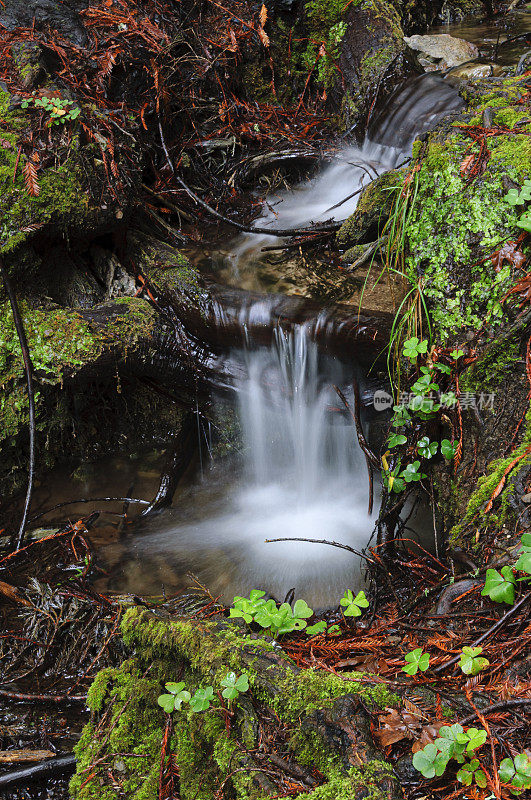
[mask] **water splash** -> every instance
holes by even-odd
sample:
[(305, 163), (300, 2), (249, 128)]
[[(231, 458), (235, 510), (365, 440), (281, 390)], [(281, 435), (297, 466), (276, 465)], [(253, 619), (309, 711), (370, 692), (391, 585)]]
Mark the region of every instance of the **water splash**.
[[(360, 550), (366, 545), (374, 522), (367, 515), (368, 483), (366, 469), (353, 426), (340, 411), (334, 385), (347, 386), (352, 369), (320, 353), (310, 334), (310, 327), (302, 324), (289, 333), (279, 328), (271, 347), (236, 351), (231, 357), (245, 362), (247, 376), (237, 387), (238, 415), (242, 431), (243, 467), (238, 473), (234, 464), (219, 464), (168, 512), (135, 534), (133, 544), (136, 566), (122, 589), (139, 580), (138, 564), (144, 565), (144, 590), (159, 591), (163, 577), (167, 588), (172, 585), (171, 568), (181, 575), (192, 570), (215, 593), (230, 601), (234, 595), (259, 587), (282, 599), (291, 588), (318, 607), (336, 603), (347, 587), (361, 586), (361, 560), (331, 546), (297, 542), (265, 543), (266, 539), (289, 537), (338, 541)], [(146, 575), (152, 583), (146, 588)]]

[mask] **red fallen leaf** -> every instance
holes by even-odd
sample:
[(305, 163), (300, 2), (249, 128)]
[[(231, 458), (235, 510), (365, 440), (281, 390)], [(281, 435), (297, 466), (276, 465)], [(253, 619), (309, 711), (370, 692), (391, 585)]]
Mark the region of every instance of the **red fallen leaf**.
[(266, 48), (270, 46), (270, 41), (268, 35), (267, 35), (262, 27), (261, 26), (258, 30), (258, 34), (260, 39), (262, 43)]
[(415, 753), (424, 748), (428, 744), (432, 744), (438, 736), (439, 731), (446, 723), (442, 721), (436, 721), (438, 722), (431, 723), (421, 730), (419, 739), (412, 745), (412, 752)]
[(519, 248), (518, 242), (508, 242), (498, 251), (497, 251), (491, 256), (491, 260), (496, 270), (499, 271), (503, 265), (504, 262), (506, 261), (516, 268), (522, 268), (525, 263), (526, 263), (527, 257)]
[(405, 738), (413, 739), (417, 733), (420, 725), (420, 721), (419, 717), (407, 711), (408, 710), (386, 709), (389, 713), (384, 716), (380, 716), (380, 722), (384, 726), (373, 734), (379, 739), (382, 746), (384, 747), (397, 742)]
[(31, 196), (37, 197), (40, 193), (40, 189), (38, 181), (36, 165), (33, 160), (29, 159), (23, 169), (24, 179), (27, 192)]
[(474, 163), (475, 159), (475, 155), (470, 155), (464, 159), (460, 166), (460, 175), (463, 177), (467, 176), (471, 169)]
[(505, 296), (503, 299), (505, 301), (509, 295), (513, 294), (517, 294), (521, 295), (522, 299), (521, 305), (524, 305), (527, 301), (527, 303), (531, 303), (531, 273), (527, 273), (520, 281), (518, 281), (515, 285)]

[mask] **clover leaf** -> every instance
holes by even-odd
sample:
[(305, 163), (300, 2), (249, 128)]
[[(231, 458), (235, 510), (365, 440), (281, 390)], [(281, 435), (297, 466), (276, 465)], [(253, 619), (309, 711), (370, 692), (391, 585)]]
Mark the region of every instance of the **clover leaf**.
[(207, 710), (210, 706), (212, 698), (213, 700), (214, 691), (212, 686), (208, 686), (208, 687), (197, 689), (194, 695), (189, 702), (190, 706), (195, 713)]
[(499, 776), (504, 783), (510, 784), (511, 793), (518, 794), (527, 789), (531, 788), (531, 760), (525, 751), (515, 756), (514, 759), (510, 758), (506, 758), (500, 763)]
[(446, 460), (452, 460), (454, 457), (457, 450), (457, 446), (458, 446), (456, 442), (452, 443), (447, 439), (443, 439), (441, 443), (441, 452), (443, 456)]
[(362, 608), (366, 608), (369, 606), (369, 602), (366, 597), (364, 591), (359, 591), (355, 598), (351, 589), (345, 591), (343, 598), (342, 597), (339, 604), (345, 608), (343, 612), (346, 617), (357, 617), (362, 615)]
[(229, 672), (221, 681), (221, 685), (225, 687), (221, 695), (226, 699), (231, 700), (236, 699), (240, 693), (246, 692), (249, 688), (248, 674), (244, 673), (238, 677), (237, 677), (235, 672)]
[(404, 342), (403, 351), (404, 356), (412, 361), (416, 361), (418, 355), (427, 353), (428, 341), (426, 340), (419, 341), (418, 337), (412, 337), (412, 338)]
[(482, 596), (487, 596), (495, 602), (504, 602), (510, 605), (514, 605), (515, 593), (515, 578), (512, 569), (508, 566), (501, 567), (501, 573), (494, 569), (488, 569), (486, 573), (486, 579), (485, 586), (481, 593)]
[(422, 648), (417, 648), (405, 655), (405, 661), (410, 663), (402, 668), (402, 671), (411, 676), (413, 676), (417, 673), (419, 669), (424, 672), (429, 668), (430, 655), (422, 652)]
[(306, 627), (305, 632), (308, 635), (314, 635), (325, 632), (327, 628), (327, 624), (325, 620), (321, 620), (311, 625)]
[(483, 650), (482, 646), (473, 648), (466, 646), (462, 648), (459, 665), (462, 672), (466, 675), (476, 675), (488, 666), (490, 662), (485, 658), (478, 657)]
[(419, 481), (427, 476), (423, 473), (419, 472), (420, 464), (420, 460), (416, 460), (408, 465), (401, 473), (400, 477), (407, 483)]
[(442, 776), (450, 759), (444, 753), (440, 752), (435, 744), (428, 744), (421, 750), (415, 753), (413, 757), (413, 765), (425, 778), (430, 779), (436, 776)]
[(464, 786), (470, 786), (474, 781), (479, 788), (486, 788), (487, 782), (484, 772), (479, 768), (480, 764), (478, 759), (473, 759), (462, 767), (457, 773), (457, 778)]
[(438, 442), (430, 442), (429, 437), (425, 436), (418, 441), (417, 445), (417, 449), (420, 455), (426, 459), (430, 459), (437, 453), (438, 447)]
[(389, 450), (397, 446), (405, 444), (407, 441), (407, 437), (401, 434), (391, 434), (388, 440), (388, 444)]
[(160, 695), (157, 700), (158, 704), (168, 713), (171, 713), (175, 710), (180, 710), (182, 703), (189, 701), (191, 696), (189, 692), (184, 690), (185, 682), (180, 682), (176, 683), (172, 682), (167, 682), (165, 686), (169, 693)]

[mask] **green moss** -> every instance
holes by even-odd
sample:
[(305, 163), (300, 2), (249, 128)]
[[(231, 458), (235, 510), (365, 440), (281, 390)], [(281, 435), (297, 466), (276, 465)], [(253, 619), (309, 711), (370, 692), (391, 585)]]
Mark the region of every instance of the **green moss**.
[[(379, 708), (394, 704), (395, 698), (381, 685), (367, 687), (358, 681), (346, 681), (335, 675), (314, 670), (296, 671), (287, 658), (282, 668), (272, 659), (270, 670), (264, 668), (263, 657), (276, 650), (267, 641), (252, 638), (236, 624), (180, 619), (160, 620), (144, 609), (132, 608), (127, 611), (122, 621), (122, 634), (127, 645), (135, 648), (137, 654), (118, 669), (107, 669), (98, 675), (90, 691), (88, 701), (93, 715), (76, 750), (79, 760), (77, 772), (71, 784), (72, 800), (94, 800), (110, 789), (105, 766), (120, 754), (126, 770), (121, 782), (123, 795), (138, 800), (156, 800), (158, 767), (165, 714), (155, 703), (164, 681), (183, 679), (191, 692), (203, 684), (217, 688), (229, 669), (248, 671), (253, 697), (271, 708), (285, 727), (290, 747), (300, 762), (319, 769), (328, 781), (308, 798), (350, 797), (364, 785), (376, 793), (365, 796), (377, 798), (376, 790), (389, 773), (387, 765), (374, 761), (347, 773), (319, 734), (305, 726), (305, 720), (317, 710), (331, 706), (335, 699), (350, 694), (363, 694), (364, 702)], [(245, 715), (235, 714), (228, 732), (222, 715), (214, 709), (198, 715), (185, 708), (173, 717), (175, 728), (172, 742), (179, 771), (181, 797), (185, 800), (211, 800), (229, 773), (233, 791), (239, 800), (258, 800), (264, 796), (253, 776), (254, 763), (242, 747), (242, 742), (251, 753), (256, 747), (256, 732), (251, 725), (244, 726)], [(83, 786), (83, 775), (90, 774), (91, 766), (100, 757), (93, 779)], [(260, 676), (252, 666), (258, 657), (262, 657)], [(132, 754), (146, 754), (146, 759), (133, 764)], [(104, 723), (99, 731), (99, 719)]]
[(382, 761), (374, 760), (369, 762), (362, 768), (354, 768), (350, 769), (347, 776), (338, 771), (331, 775), (328, 782), (324, 785), (320, 786), (308, 793), (297, 795), (298, 800), (352, 800), (357, 797), (362, 797), (366, 800), (382, 800), (389, 795), (382, 790), (382, 781), (391, 776), (392, 771), (389, 765)]
[[(19, 140), (29, 128), (31, 111), (19, 109), (10, 109), (12, 98), (8, 93), (0, 90), (0, 137), (4, 143), (0, 151), (0, 190), (2, 197), (0, 212), (0, 228), (2, 232), (1, 253), (12, 253), (35, 230), (41, 229), (51, 222), (66, 230), (73, 225), (88, 226), (91, 213), (102, 214), (99, 205), (91, 204), (87, 190), (87, 181), (81, 166), (79, 135), (73, 125), (68, 143), (63, 143), (55, 129), (54, 159), (51, 164), (37, 169), (38, 196), (30, 195), (25, 186), (23, 171), (28, 159), (22, 150), (19, 157)], [(91, 151), (87, 146), (86, 153)]]
[[(460, 172), (462, 162), (470, 152), (470, 141), (455, 131), (442, 140), (435, 138), (430, 142), (420, 170), (415, 177), (417, 190), (406, 228), (406, 237), (409, 254), (406, 261), (408, 278), (413, 285), (420, 281), (437, 337), (443, 342), (467, 328), (478, 329), (485, 325), (497, 326), (503, 314), (499, 301), (509, 286), (511, 271), (507, 263), (498, 272), (491, 260), (481, 256), (495, 251), (514, 232), (517, 214), (504, 200), (506, 189), (502, 179), (507, 172), (498, 165), (506, 158), (507, 139), (492, 144), (492, 158), (486, 173), (467, 186)], [(525, 159), (526, 142), (516, 137), (511, 143)]]
[(397, 190), (403, 185), (404, 173), (400, 170), (393, 170), (386, 173), (368, 185), (361, 195), (355, 212), (348, 218), (337, 233), (336, 240), (340, 248), (349, 248), (362, 239), (366, 238), (369, 228), (374, 236), (381, 233), (391, 213), (397, 194)]
[(460, 388), (465, 391), (473, 391), (478, 393), (494, 391), (506, 377), (508, 372), (520, 359), (520, 350), (521, 346), (519, 337), (514, 337), (508, 341), (503, 337), (489, 345), (485, 353), (470, 367), (461, 380)]
[[(62, 384), (64, 377), (73, 374), (85, 365), (96, 360), (105, 348), (116, 344), (122, 355), (141, 337), (149, 334), (153, 327), (156, 313), (144, 300), (137, 298), (122, 298), (116, 302), (123, 307), (123, 314), (116, 314), (115, 320), (102, 329), (89, 325), (77, 312), (59, 308), (48, 310), (40, 308), (30, 308), (25, 302), (19, 304), (35, 374), (36, 391), (37, 425), (41, 426), (46, 422), (39, 417), (42, 387)], [(21, 428), (28, 423), (28, 403), (22, 354), (10, 306), (7, 302), (0, 305), (0, 383), (2, 390), (0, 401), (0, 440), (16, 436)]]
[[(514, 489), (510, 482), (519, 472), (531, 463), (531, 454), (526, 452), (531, 447), (531, 406), (526, 414), (524, 435), (521, 444), (506, 457), (494, 460), (489, 464), (487, 474), (479, 478), (477, 487), (469, 499), (465, 516), (461, 522), (453, 527), (449, 535), (449, 541), (454, 546), (470, 545), (462, 539), (472, 520), (476, 521), (476, 531), (482, 522), (486, 525), (494, 525), (498, 528), (507, 520), (509, 512), (509, 501)], [(506, 485), (497, 502), (497, 514), (490, 513), (487, 520), (483, 514), (486, 505), (505, 476)]]

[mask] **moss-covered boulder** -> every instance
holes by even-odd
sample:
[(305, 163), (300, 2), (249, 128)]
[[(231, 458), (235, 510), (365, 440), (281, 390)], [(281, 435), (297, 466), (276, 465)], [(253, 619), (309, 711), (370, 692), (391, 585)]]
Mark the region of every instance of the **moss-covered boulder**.
[(356, 210), (343, 224), (336, 236), (336, 240), (340, 248), (345, 249), (350, 248), (362, 242), (367, 242), (378, 238), (383, 231), (395, 204), (397, 189), (402, 186), (404, 171), (392, 170), (384, 174), (366, 187), (360, 197)]
[[(282, 775), (300, 787), (298, 796), (307, 800), (350, 800), (357, 798), (394, 798), (398, 789), (389, 766), (382, 760), (370, 737), (368, 710), (395, 704), (397, 700), (381, 685), (348, 680), (317, 670), (299, 670), (275, 644), (247, 634), (237, 623), (194, 620), (183, 618), (162, 619), (145, 610), (129, 609), (122, 623), (122, 637), (135, 654), (119, 668), (101, 671), (87, 697), (92, 716), (76, 749), (78, 766), (70, 787), (73, 800), (129, 798), (133, 800), (157, 800), (160, 775), (164, 781), (173, 773), (176, 793), (185, 800), (205, 800), (225, 796), (246, 800), (277, 796)], [(222, 679), (231, 671), (248, 674), (250, 689), (231, 704), (215, 699), (208, 710), (195, 714), (188, 705), (173, 714), (172, 724), (156, 702), (167, 681), (184, 681), (189, 692), (208, 685), (220, 692)], [(165, 731), (167, 745), (161, 762)]]
[(343, 80), (342, 123), (348, 131), (358, 124), (360, 136), (364, 133), (366, 119), (373, 103), (377, 100), (382, 101), (410, 71), (405, 56), (406, 50), (399, 16), (393, 5), (383, 0), (355, 0), (349, 4), (345, 19), (345, 30), (341, 43), (341, 54), (339, 65)]
[(462, 408), (460, 427), (453, 432), (461, 447), (451, 481), (442, 466), (438, 475), (439, 514), (452, 543), (468, 549), (482, 545), (487, 529), (496, 540), (529, 516), (524, 501), (530, 466), (528, 377), (525, 368), (531, 325), (524, 285), (521, 291), (511, 291), (528, 270), (531, 249), (528, 236), (519, 224), (526, 205), (512, 205), (506, 198), (510, 189), (518, 190), (531, 175), (531, 124), (527, 78), (514, 77), (495, 82), (482, 80), (468, 85), (461, 91), (468, 105), (461, 117), (442, 125), (425, 140), (414, 145), (414, 162), (397, 197), (397, 212), (405, 221), (402, 232), (405, 280), (421, 294), (431, 321), (432, 342), (440, 348), (459, 346), (467, 356), (459, 380)]

